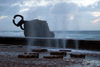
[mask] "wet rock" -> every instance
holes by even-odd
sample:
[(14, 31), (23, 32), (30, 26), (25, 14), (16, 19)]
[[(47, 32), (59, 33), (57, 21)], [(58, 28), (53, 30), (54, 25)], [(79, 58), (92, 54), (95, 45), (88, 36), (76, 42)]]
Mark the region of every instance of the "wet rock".
[(98, 57), (100, 56), (100, 54), (94, 53), (88, 53), (85, 55), (89, 56), (93, 56)]
[(24, 53), (26, 54), (18, 55), (18, 58), (39, 58), (39, 53), (28, 53), (30, 54)]
[(32, 52), (48, 52), (48, 50), (46, 49), (32, 49)]
[(16, 56), (19, 58), (25, 58), (25, 56), (21, 55)]
[(62, 52), (71, 52), (73, 50), (59, 50)]
[(50, 52), (50, 55), (57, 55), (66, 56), (66, 52)]
[(70, 54), (70, 57), (75, 58), (85, 58), (85, 54)]
[(55, 55), (53, 56), (45, 56), (42, 58), (51, 59), (59, 59), (64, 57), (62, 56)]

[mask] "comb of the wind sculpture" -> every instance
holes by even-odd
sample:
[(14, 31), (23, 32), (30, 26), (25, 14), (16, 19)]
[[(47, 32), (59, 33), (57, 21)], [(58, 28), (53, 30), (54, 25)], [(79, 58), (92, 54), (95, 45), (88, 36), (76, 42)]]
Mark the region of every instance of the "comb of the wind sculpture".
[[(13, 17), (13, 21), (14, 25), (17, 25), (15, 26), (22, 28), (20, 29), (24, 30), (24, 33), (25, 37), (54, 37), (54, 33), (50, 31), (50, 30), (46, 21), (42, 20), (36, 19), (30, 21), (26, 20), (23, 19), (25, 18), (21, 15), (16, 15)], [(16, 17), (20, 17), (22, 19), (18, 22), (19, 23), (15, 22)]]

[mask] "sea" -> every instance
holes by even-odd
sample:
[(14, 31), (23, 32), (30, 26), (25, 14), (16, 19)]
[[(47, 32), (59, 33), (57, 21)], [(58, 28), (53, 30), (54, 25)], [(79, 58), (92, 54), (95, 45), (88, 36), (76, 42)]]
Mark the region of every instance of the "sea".
[[(53, 31), (55, 35), (54, 39), (55, 38), (59, 38), (58, 39), (60, 38), (65, 39), (63, 38), (70, 39), (81, 39), (85, 40), (83, 39), (89, 40), (87, 39), (92, 40), (100, 40), (100, 31)], [(3, 36), (6, 37), (4, 36), (9, 37), (24, 37), (24, 31), (0, 31), (0, 36)]]

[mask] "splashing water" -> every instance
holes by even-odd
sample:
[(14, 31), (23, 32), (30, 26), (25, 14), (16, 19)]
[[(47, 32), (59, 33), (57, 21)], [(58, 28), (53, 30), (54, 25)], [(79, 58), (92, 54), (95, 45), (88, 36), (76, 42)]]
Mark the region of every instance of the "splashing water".
[(47, 39), (46, 41), (46, 45), (49, 47), (51, 47), (51, 39)]
[(66, 49), (66, 39), (63, 39), (62, 44), (64, 49), (65, 47)]
[(63, 34), (63, 41), (62, 42), (63, 48), (66, 48), (67, 43), (66, 38), (65, 36), (67, 35)]
[(33, 39), (29, 38), (27, 40), (28, 45), (27, 43), (27, 52), (30, 52), (31, 50), (31, 48), (34, 43)]
[(59, 48), (59, 41), (60, 40), (56, 39), (56, 48)]
[(79, 45), (78, 40), (75, 40), (75, 48), (78, 49), (79, 49)]

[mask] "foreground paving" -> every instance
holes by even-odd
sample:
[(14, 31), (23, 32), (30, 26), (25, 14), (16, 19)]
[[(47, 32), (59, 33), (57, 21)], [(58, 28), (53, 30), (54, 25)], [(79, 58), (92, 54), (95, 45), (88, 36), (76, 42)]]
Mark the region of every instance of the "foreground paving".
[[(72, 50), (64, 50), (56, 51), (52, 51), (48, 50), (50, 51), (37, 49), (31, 50), (34, 52), (31, 52), (31, 54), (35, 52), (35, 53), (39, 53), (39, 57), (35, 58), (31, 57), (29, 59), (30, 54), (28, 57), (27, 53), (24, 52), (26, 52), (26, 48), (22, 47), (18, 47), (12, 46), (8, 47), (2, 46), (4, 47), (0, 47), (0, 67), (100, 67), (100, 60), (96, 59), (88, 59), (90, 57), (86, 56), (85, 58), (84, 54), (78, 55), (78, 51), (77, 53), (73, 52), (70, 51)], [(23, 55), (22, 57), (18, 57), (19, 54)], [(93, 58), (97, 55), (93, 55), (93, 57), (91, 58)], [(100, 57), (98, 53), (97, 57)], [(93, 54), (89, 54), (87, 55), (91, 55)], [(72, 58), (71, 56), (72, 54)]]
[(13, 58), (9, 58), (5, 57), (7, 58), (2, 57), (2, 60), (0, 57), (0, 67), (100, 67), (100, 61), (95, 60), (91, 60), (79, 59), (65, 59), (67, 58), (61, 59), (27, 59)]

